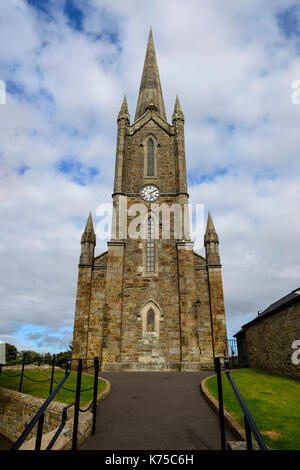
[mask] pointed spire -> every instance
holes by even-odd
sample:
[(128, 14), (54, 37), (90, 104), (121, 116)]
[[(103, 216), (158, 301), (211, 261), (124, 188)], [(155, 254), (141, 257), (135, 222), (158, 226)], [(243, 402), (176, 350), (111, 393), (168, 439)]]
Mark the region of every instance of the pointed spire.
[(150, 28), (148, 43), (146, 53), (143, 71), (140, 87), (136, 111), (135, 117), (135, 121), (138, 119), (147, 111), (148, 107), (153, 107), (162, 118), (166, 121), (166, 116), (160, 80), (158, 67), (155, 49), (153, 40), (152, 29)]
[(118, 115), (118, 119), (116, 120), (121, 121), (119, 120), (124, 119), (129, 122), (130, 122), (130, 116), (129, 114), (127, 102), (126, 95), (125, 95), (123, 100), (121, 108)]
[(219, 241), (217, 233), (214, 226), (210, 212), (208, 212), (208, 216), (207, 223), (206, 231), (204, 239), (204, 244), (206, 244), (208, 242), (212, 242), (219, 243)]
[(81, 243), (88, 242), (96, 244), (96, 236), (94, 230), (92, 216), (91, 212), (90, 210), (89, 214), (84, 231), (81, 238)]
[(180, 103), (178, 96), (176, 96), (176, 98), (173, 115), (172, 116), (172, 122), (174, 122), (176, 120), (180, 120), (184, 121), (184, 116)]

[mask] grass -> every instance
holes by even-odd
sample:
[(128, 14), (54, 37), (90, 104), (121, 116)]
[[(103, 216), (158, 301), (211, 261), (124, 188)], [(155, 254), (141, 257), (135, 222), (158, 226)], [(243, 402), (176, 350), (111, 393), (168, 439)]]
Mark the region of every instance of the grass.
[[(287, 377), (263, 370), (255, 369), (241, 369), (231, 371), (232, 375), (249, 410), (254, 420), (268, 447), (275, 450), (300, 450), (300, 380), (298, 379)], [(224, 407), (239, 423), (244, 428), (243, 415), (225, 374), (223, 372), (222, 376)], [(206, 384), (207, 388), (213, 397), (218, 399), (216, 375), (207, 380)]]
[[(45, 382), (34, 382), (26, 378), (27, 377), (36, 380), (43, 380), (50, 379), (51, 375), (51, 370), (47, 371), (38, 370), (30, 371), (26, 371), (26, 365), (25, 368), (25, 377), (23, 379), (22, 392), (40, 398), (45, 399), (49, 397), (50, 384), (50, 380)], [(7, 371), (3, 371), (0, 377), (0, 386), (17, 391), (19, 390), (20, 377), (9, 377), (4, 374), (9, 374), (10, 376), (20, 374), (20, 370), (16, 371), (11, 370)], [(70, 404), (75, 400), (75, 392), (71, 392), (67, 390), (61, 389), (60, 390), (53, 400), (60, 402)], [(75, 390), (76, 386), (77, 374), (72, 371), (63, 386), (71, 390)], [(84, 374), (82, 375), (81, 390), (93, 387), (94, 380), (93, 376), (89, 376)], [(81, 392), (80, 405), (86, 405), (93, 397), (93, 390)], [(56, 370), (54, 374), (54, 380), (58, 383), (64, 375), (64, 371), (58, 371)], [(98, 383), (98, 393), (103, 391), (105, 388), (105, 382), (99, 378)], [(54, 381), (53, 388), (53, 390), (56, 385)]]

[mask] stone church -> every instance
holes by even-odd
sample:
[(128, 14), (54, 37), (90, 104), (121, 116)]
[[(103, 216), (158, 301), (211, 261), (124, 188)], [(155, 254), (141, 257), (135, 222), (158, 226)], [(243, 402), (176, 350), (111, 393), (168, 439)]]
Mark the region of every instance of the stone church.
[[(171, 124), (167, 120), (152, 33), (150, 31), (134, 120), (131, 124), (125, 97), (117, 118), (117, 135), (113, 203), (117, 216), (113, 224), (113, 232), (106, 252), (95, 256), (96, 237), (90, 212), (81, 240), (81, 252), (79, 266), (73, 344), (73, 357), (89, 358), (99, 356), (102, 370), (109, 371), (137, 370), (196, 371), (203, 369), (212, 369), (214, 356), (222, 355), (226, 345), (226, 329), (221, 267), (219, 252), (219, 239), (209, 213), (204, 241), (206, 257), (201, 256), (193, 251), (193, 243), (184, 231), (180, 236), (174, 230), (174, 218), (171, 211), (171, 230), (168, 238), (162, 236), (162, 220), (159, 206), (170, 207), (175, 204), (182, 209), (188, 202), (184, 131), (184, 115), (177, 96)], [(119, 225), (120, 216), (125, 216), (128, 227), (133, 219), (130, 209), (136, 204), (142, 204), (146, 208), (141, 225), (145, 226), (145, 237), (130, 237)]]

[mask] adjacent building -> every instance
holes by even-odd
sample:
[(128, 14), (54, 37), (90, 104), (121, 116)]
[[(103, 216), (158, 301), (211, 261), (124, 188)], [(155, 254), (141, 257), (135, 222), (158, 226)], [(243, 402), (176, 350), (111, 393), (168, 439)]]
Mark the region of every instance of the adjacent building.
[(300, 363), (296, 364), (300, 359), (300, 288), (298, 288), (275, 302), (259, 314), (251, 321), (242, 326), (242, 329), (234, 336), (239, 340), (242, 346), (245, 339), (249, 366), (251, 367), (266, 369), (286, 375), (300, 377)]

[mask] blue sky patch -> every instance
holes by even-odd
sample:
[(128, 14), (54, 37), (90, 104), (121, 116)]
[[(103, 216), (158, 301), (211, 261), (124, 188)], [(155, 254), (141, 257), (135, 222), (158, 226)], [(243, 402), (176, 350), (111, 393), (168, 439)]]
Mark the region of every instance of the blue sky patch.
[(81, 31), (83, 30), (83, 24), (84, 15), (82, 11), (78, 8), (73, 0), (66, 0), (64, 6), (64, 13), (67, 17), (68, 18), (70, 27), (71, 27), (76, 30)]
[(300, 8), (297, 4), (288, 9), (283, 11), (277, 15), (277, 19), (278, 25), (281, 31), (287, 39), (291, 39), (296, 37), (300, 37), (300, 21), (299, 23), (300, 15)]
[(88, 184), (93, 182), (94, 178), (99, 174), (98, 168), (91, 166), (85, 166), (80, 162), (70, 159), (64, 159), (59, 161), (57, 165), (57, 169), (60, 173), (64, 173), (70, 176), (73, 181), (80, 185), (84, 186)]
[(22, 175), (27, 171), (31, 168), (30, 167), (26, 165), (23, 165), (17, 169), (18, 173), (21, 175)]
[(7, 93), (9, 93), (13, 95), (23, 96), (25, 91), (25, 89), (23, 85), (12, 80), (7, 80), (6, 83), (6, 89)]
[(207, 182), (211, 182), (216, 178), (220, 176), (223, 176), (228, 173), (228, 168), (224, 167), (226, 168), (219, 168), (215, 170), (211, 173), (201, 174), (201, 171), (198, 172), (188, 173), (188, 180), (190, 185), (200, 184), (203, 183)]

